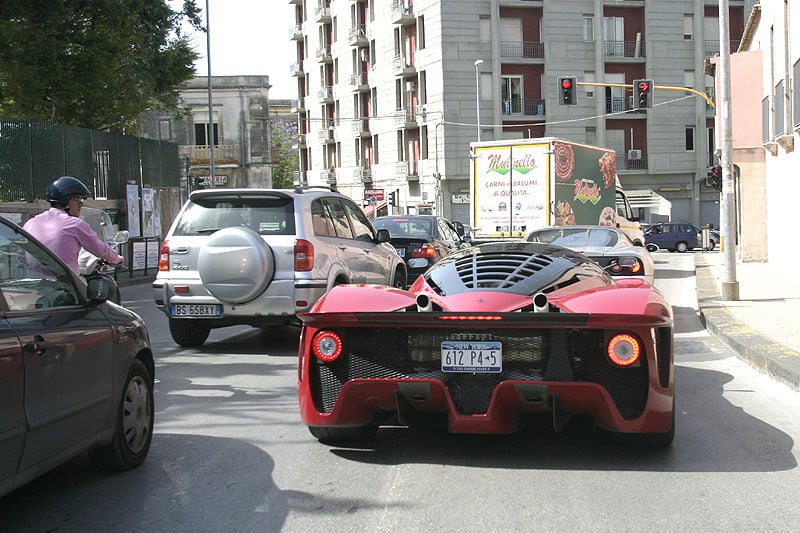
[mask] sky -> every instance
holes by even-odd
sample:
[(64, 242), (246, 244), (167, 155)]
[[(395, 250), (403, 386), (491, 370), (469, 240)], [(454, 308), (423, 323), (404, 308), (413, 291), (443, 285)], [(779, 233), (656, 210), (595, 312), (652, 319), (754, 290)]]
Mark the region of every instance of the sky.
[[(289, 37), (294, 18), (294, 6), (286, 0), (207, 0), (210, 15), (211, 69), (212, 76), (249, 75), (268, 75), (271, 87), (268, 97), (273, 100), (297, 98), (297, 82), (289, 73), (290, 64), (295, 62), (295, 43)], [(200, 56), (195, 64), (197, 75), (207, 76), (206, 34), (193, 31), (190, 36), (195, 49)], [(204, 24), (206, 20), (205, 10), (206, 0), (195, 0), (201, 10)], [(173, 9), (179, 9), (182, 0), (169, 0)]]

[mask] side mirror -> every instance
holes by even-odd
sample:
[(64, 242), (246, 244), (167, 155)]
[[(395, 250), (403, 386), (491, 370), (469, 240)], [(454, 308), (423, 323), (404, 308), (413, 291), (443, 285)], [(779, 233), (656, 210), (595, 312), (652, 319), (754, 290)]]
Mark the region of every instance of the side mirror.
[(111, 286), (108, 280), (101, 276), (89, 278), (87, 286), (87, 296), (90, 303), (95, 305), (103, 303), (109, 299), (111, 292)]
[(391, 237), (390, 234), (389, 230), (385, 229), (378, 229), (377, 232), (376, 241), (379, 243), (389, 242)]
[(452, 223), (455, 229), (457, 234), (461, 237), (465, 237), (465, 228), (463, 224), (463, 223), (458, 222), (454, 222)]
[(119, 230), (115, 235), (112, 242), (116, 244), (120, 244), (128, 242), (130, 235), (128, 230)]

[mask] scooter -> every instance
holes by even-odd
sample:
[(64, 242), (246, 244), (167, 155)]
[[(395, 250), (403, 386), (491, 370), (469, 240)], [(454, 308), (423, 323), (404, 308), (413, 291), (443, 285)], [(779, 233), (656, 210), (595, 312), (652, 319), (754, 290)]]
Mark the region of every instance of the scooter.
[[(108, 282), (111, 288), (110, 294), (108, 299), (121, 306), (121, 296), (114, 275), (115, 267), (103, 259), (92, 254), (85, 249), (81, 249), (78, 260), (80, 274), (89, 282), (92, 278), (99, 277), (105, 278)], [(129, 239), (129, 231), (123, 230), (117, 232), (109, 243), (119, 253), (121, 245), (127, 243)]]

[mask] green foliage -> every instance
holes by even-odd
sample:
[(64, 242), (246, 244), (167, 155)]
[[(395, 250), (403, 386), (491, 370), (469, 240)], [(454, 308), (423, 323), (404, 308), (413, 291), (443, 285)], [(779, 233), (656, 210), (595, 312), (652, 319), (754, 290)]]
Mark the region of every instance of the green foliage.
[(0, 4), (0, 117), (41, 120), (95, 129), (129, 133), (135, 133), (137, 116), (148, 108), (176, 109), (181, 85), (193, 77), (196, 54), (187, 38), (181, 35), (181, 24), (185, 21), (200, 30), (199, 11), (194, 0), (185, 0), (181, 12), (173, 11), (164, 0), (3, 0)]
[(277, 120), (271, 124), (272, 144), (272, 155), (273, 169), (272, 176), (273, 188), (292, 188), (296, 185), (295, 181), (294, 172), (299, 169), (299, 163), (297, 149), (295, 148), (298, 141), (297, 124), (289, 121)]

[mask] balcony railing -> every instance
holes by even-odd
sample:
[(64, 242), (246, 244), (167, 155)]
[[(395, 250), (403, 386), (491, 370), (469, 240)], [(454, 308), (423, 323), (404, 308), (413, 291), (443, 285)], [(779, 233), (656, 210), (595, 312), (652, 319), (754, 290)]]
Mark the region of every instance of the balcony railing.
[(618, 170), (648, 170), (647, 153), (640, 150), (629, 150), (627, 153), (617, 154), (617, 166)]
[(500, 45), (500, 53), (502, 58), (544, 58), (544, 43), (538, 42), (520, 41), (502, 41)]
[(334, 169), (325, 169), (320, 171), (320, 180), (327, 183), (332, 184), (336, 184), (336, 177)]
[(350, 78), (350, 84), (353, 89), (357, 91), (364, 91), (369, 89), (368, 80), (368, 76), (367, 72), (353, 73)]
[(419, 160), (408, 160), (406, 161), (400, 161), (396, 163), (395, 170), (395, 174), (397, 178), (403, 178), (411, 181), (415, 181), (419, 179)]
[(324, 103), (331, 103), (333, 99), (333, 89), (331, 86), (329, 86), (318, 88), (317, 94), (317, 98)]
[(401, 55), (396, 55), (393, 60), (393, 74), (395, 75), (410, 76), (415, 74), (416, 70), (415, 66), (406, 60), (406, 58)]
[(409, 25), (415, 22), (413, 5), (405, 5), (410, 0), (394, 0), (392, 4), (391, 19), (393, 24)]
[(304, 75), (302, 64), (301, 62), (295, 62), (297, 63), (292, 63), (290, 66), (290, 75), (294, 77), (303, 77)]
[(370, 119), (368, 117), (356, 118), (352, 123), (352, 133), (360, 137), (370, 136), (370, 128), (369, 123)]
[(516, 99), (514, 100), (507, 100), (502, 104), (501, 111), (502, 115), (505, 117), (517, 115), (522, 117), (535, 116), (545, 116), (545, 101), (542, 99)]
[(363, 182), (372, 182), (372, 173), (370, 167), (355, 167), (353, 175), (354, 178)]
[(348, 40), (349, 45), (354, 46), (365, 46), (369, 44), (367, 37), (366, 30), (366, 25), (361, 24), (357, 26), (350, 29)]
[(331, 47), (330, 45), (324, 45), (319, 47), (316, 51), (316, 57), (318, 62), (324, 63), (328, 63), (332, 62), (332, 58)]
[(605, 57), (636, 58), (642, 58), (646, 57), (645, 50), (645, 42), (641, 40), (639, 41), (604, 41), (603, 44), (604, 48), (603, 52)]
[(394, 120), (395, 126), (403, 128), (415, 128), (418, 126), (417, 108), (404, 108), (395, 111), (395, 115)]
[[(215, 164), (238, 164), (240, 161), (240, 148), (237, 143), (232, 145), (214, 145), (214, 154)], [(186, 146), (181, 146), (180, 155), (188, 155), (191, 164), (209, 164), (211, 148), (207, 145), (190, 145)]]
[(606, 98), (606, 113), (617, 113), (631, 111), (643, 112), (644, 110), (637, 109), (634, 105), (633, 96), (621, 96), (617, 97)]
[[(718, 40), (707, 40), (704, 42), (705, 54), (706, 57), (712, 57), (720, 53), (721, 46), (721, 42)], [(734, 53), (738, 50), (741, 41), (737, 40), (730, 40), (730, 53)]]
[(314, 15), (314, 20), (319, 23), (330, 23), (332, 20), (330, 7), (325, 5), (320, 5), (315, 8)]
[(302, 24), (296, 24), (290, 28), (289, 36), (291, 40), (303, 40)]

